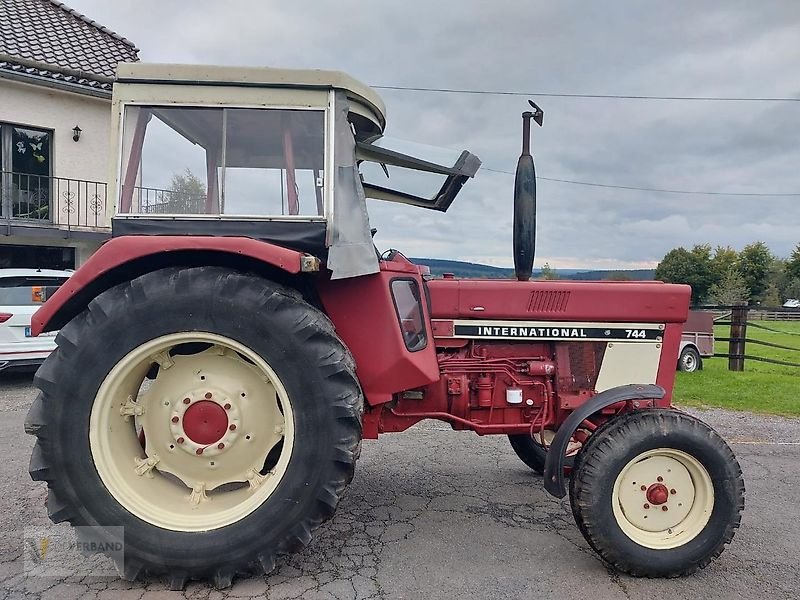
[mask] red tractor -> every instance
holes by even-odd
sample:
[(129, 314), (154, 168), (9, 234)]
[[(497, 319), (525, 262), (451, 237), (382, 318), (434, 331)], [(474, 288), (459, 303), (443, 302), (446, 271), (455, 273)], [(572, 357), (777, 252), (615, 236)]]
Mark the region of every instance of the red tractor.
[(719, 556), (739, 525), (745, 496), (741, 470), (730, 448), (708, 425), (670, 406), (675, 364), (690, 297), (690, 287), (656, 282), (603, 282), (531, 281), (535, 225), (535, 173), (529, 146), (531, 118), (541, 124), (539, 108), (523, 114), (523, 147), (515, 181), (514, 256), (517, 280), (435, 279), (396, 250), (378, 253), (373, 245), (365, 197), (445, 211), (481, 162), (469, 152), (423, 157), (383, 138), (386, 111), (375, 91), (337, 72), (133, 64), (120, 66), (114, 89), (112, 128), (119, 144), (112, 161), (113, 235), (32, 318), (34, 334), (58, 330), (57, 348), (35, 375), (40, 392), (28, 415), (25, 429), (37, 437), (30, 465), (31, 478), (48, 482), (47, 509), (52, 522), (70, 521), (85, 548), (113, 549), (124, 539), (124, 559), (116, 559), (121, 577), (165, 576), (176, 589), (192, 579), (209, 579), (223, 588), (237, 575), (271, 571), (277, 556), (308, 545), (314, 529), (331, 516), (353, 475), (362, 440), (406, 429), (424, 419), (438, 419), (458, 430), (508, 436), (519, 458), (544, 477), (545, 490), (560, 498), (569, 493), (575, 521), (590, 545), (613, 567), (636, 576), (669, 577), (691, 573)]

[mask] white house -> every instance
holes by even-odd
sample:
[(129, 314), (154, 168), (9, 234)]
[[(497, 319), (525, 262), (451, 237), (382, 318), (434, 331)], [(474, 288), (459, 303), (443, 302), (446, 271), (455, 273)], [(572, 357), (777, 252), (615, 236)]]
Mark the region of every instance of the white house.
[(73, 268), (79, 265), (108, 237), (106, 184), (109, 152), (112, 77), (119, 61), (138, 61), (138, 50), (133, 43), (56, 0), (0, 0), (0, 267), (28, 267)]

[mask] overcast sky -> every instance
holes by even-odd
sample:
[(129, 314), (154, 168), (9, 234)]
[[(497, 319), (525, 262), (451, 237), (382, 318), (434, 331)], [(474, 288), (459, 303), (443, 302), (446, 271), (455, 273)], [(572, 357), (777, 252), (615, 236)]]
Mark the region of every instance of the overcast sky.
[[(570, 93), (691, 96), (798, 97), (800, 92), (800, 2), (736, 1), (703, 2), (445, 1), (327, 2), (128, 0), (68, 0), (68, 4), (138, 44), (143, 61), (232, 64), (344, 70), (367, 84)], [(709, 102), (535, 98), (545, 111), (545, 128), (534, 131), (534, 153), (539, 176), (612, 184), (707, 191), (800, 193), (800, 103)], [(785, 198), (719, 197), (602, 189), (539, 180), (537, 266), (547, 261), (554, 267), (636, 268), (653, 266), (672, 247), (705, 242), (738, 247), (763, 239), (778, 255), (786, 256), (800, 239), (800, 196)], [(397, 247), (409, 255), (459, 259), (510, 267), (513, 176), (481, 169), (446, 214), (369, 200), (372, 225), (380, 229), (375, 241), (380, 248)], [(380, 91), (388, 107), (387, 135), (455, 149), (469, 148), (490, 169), (514, 171), (520, 143), (520, 113), (528, 107), (524, 97)]]

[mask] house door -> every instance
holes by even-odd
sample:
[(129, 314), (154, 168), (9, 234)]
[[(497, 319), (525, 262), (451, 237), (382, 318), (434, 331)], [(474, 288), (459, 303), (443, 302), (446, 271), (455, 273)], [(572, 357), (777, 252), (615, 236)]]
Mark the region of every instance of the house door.
[(51, 205), (52, 132), (45, 130), (8, 124), (0, 124), (0, 171), (2, 171), (2, 216), (7, 218), (42, 221), (50, 219)]

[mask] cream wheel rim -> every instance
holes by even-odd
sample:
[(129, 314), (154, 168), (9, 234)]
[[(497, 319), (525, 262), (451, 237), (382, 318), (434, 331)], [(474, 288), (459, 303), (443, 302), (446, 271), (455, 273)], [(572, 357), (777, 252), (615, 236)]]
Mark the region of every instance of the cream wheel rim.
[(627, 464), (616, 478), (612, 494), (613, 513), (619, 527), (630, 539), (642, 546), (653, 549), (666, 550), (684, 545), (699, 535), (710, 519), (714, 504), (714, 491), (713, 482), (704, 466), (694, 457), (682, 451), (668, 448), (659, 448), (642, 453)]
[(185, 332), (163, 336), (143, 344), (123, 357), (106, 376), (98, 391), (91, 411), (89, 437), (91, 455), (101, 480), (113, 497), (128, 511), (154, 526), (177, 531), (203, 531), (227, 526), (248, 516), (270, 497), (285, 474), (294, 444), (294, 422), (291, 404), (283, 384), (266, 361), (243, 344), (213, 333)]

